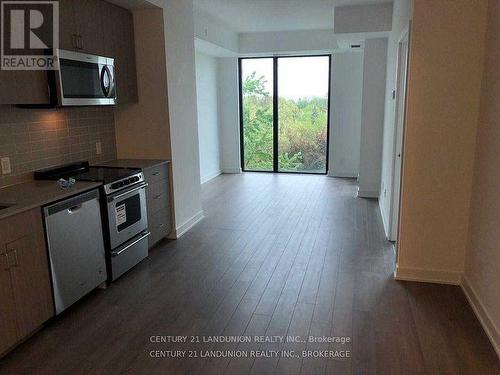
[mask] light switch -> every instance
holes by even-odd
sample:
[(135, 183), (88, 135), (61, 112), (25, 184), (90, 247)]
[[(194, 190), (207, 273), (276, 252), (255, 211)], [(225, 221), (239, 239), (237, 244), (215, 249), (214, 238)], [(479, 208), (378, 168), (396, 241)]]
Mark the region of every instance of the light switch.
[(2, 159), (1, 157), (1, 162), (2, 174), (10, 174), (11, 172), (11, 167), (10, 158), (8, 157), (3, 157)]
[(98, 155), (102, 154), (102, 145), (100, 141), (99, 141), (97, 142), (96, 143), (96, 154)]

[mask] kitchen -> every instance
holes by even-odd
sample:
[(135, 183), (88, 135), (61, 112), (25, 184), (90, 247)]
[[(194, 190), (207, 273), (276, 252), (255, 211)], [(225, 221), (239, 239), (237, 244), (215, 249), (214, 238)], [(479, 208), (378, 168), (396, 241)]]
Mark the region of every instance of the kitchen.
[[(35, 373), (60, 374), (171, 373), (175, 374), (322, 373), (500, 373), (496, 348), (497, 304), (482, 308), (498, 300), (497, 243), (490, 224), (498, 222), (497, 176), (485, 172), (495, 166), (496, 124), (496, 86), (481, 87), (498, 64), (493, 57), (483, 72), (482, 51), (486, 40), (486, 1), (418, 2), (407, 0), (326, 0), (117, 0), (1, 1), (3, 33), (0, 81), (0, 374)], [(327, 176), (298, 173), (253, 173), (244, 169), (244, 102), (239, 64), (245, 58), (273, 56), (273, 103), (279, 103), (279, 62), (301, 53), (329, 55), (331, 80), (332, 118), (332, 162)], [(406, 186), (406, 203), (405, 247), (388, 241), (384, 213), (390, 202), (392, 173), (374, 173), (371, 162), (382, 165), (396, 157), (390, 135), (396, 126), (391, 120), (398, 59), (406, 55), (398, 49), (407, 42), (410, 55), (409, 92), (411, 155), (418, 164), (406, 163), (403, 176), (415, 176)], [(382, 156), (362, 140), (364, 125), (375, 124), (384, 137), (373, 137)], [(29, 64), (35, 55), (38, 62), (56, 61), (56, 70), (11, 70)], [(360, 166), (381, 184), (360, 192)], [(433, 164), (450, 173), (447, 182), (436, 186)], [(475, 160), (476, 125), (479, 145), (485, 145), (484, 164)], [(472, 201), (464, 186), (471, 184), (482, 202)], [(476, 124), (479, 102), (488, 116)], [(279, 126), (279, 108), (273, 104), (272, 121)], [(421, 206), (433, 210), (434, 215), (418, 215)], [(279, 131), (271, 149), (279, 150)], [(493, 26), (498, 12), (488, 11)], [(417, 145), (433, 145), (434, 154)], [(463, 84), (458, 87), (452, 77), (459, 76)], [(462, 178), (473, 172), (482, 178)], [(463, 234), (457, 248), (456, 233)], [(449, 142), (450, 130), (458, 134)]]
[[(0, 355), (3, 356), (96, 288), (104, 289), (146, 258), (155, 245), (166, 238), (175, 238), (172, 175), (165, 81), (163, 101), (158, 101), (158, 92), (148, 92), (153, 85), (144, 73), (148, 69), (141, 60), (136, 65), (136, 48), (144, 57), (143, 39), (150, 39), (148, 34), (157, 34), (163, 27), (163, 11), (150, 5), (148, 9), (128, 9), (102, 0), (84, 1), (61, 0), (53, 3), (59, 14), (59, 47), (53, 51), (58, 70), (0, 70), (0, 151), (2, 170), (0, 177), (0, 237), (2, 320), (7, 323), (0, 328)], [(149, 147), (141, 147), (141, 139), (126, 130), (124, 118), (140, 128), (142, 141)], [(155, 80), (161, 85), (162, 65), (157, 65)], [(156, 45), (150, 47), (155, 54), (158, 49)], [(161, 140), (156, 146), (151, 138)]]

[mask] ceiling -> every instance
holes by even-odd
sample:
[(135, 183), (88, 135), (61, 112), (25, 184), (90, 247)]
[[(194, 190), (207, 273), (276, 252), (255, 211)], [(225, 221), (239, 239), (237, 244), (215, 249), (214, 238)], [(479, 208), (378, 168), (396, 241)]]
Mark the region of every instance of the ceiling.
[(194, 0), (195, 9), (216, 18), (236, 32), (256, 32), (325, 29), (333, 29), (333, 10), (336, 5), (351, 5), (388, 2), (388, 0)]

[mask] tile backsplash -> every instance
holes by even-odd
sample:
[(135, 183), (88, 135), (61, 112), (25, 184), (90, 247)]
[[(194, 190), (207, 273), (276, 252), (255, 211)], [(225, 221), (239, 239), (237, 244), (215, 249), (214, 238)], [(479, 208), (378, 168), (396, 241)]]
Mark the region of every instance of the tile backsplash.
[[(14, 106), (0, 105), (0, 157), (10, 157), (12, 173), (5, 175), (0, 174), (0, 187), (26, 181), (32, 179), (32, 172), (36, 170), (75, 161), (86, 160), (93, 162), (102, 162), (116, 158), (116, 149), (113, 107), (70, 107), (50, 109), (20, 108)], [(96, 154), (96, 142), (101, 142), (101, 154)]]

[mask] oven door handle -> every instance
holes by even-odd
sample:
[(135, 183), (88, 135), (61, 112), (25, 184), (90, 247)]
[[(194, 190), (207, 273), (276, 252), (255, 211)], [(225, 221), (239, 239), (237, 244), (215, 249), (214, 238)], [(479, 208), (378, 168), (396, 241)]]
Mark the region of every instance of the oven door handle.
[(115, 200), (130, 194), (131, 193), (132, 193), (147, 187), (150, 184), (146, 183), (144, 183), (132, 189), (117, 195), (113, 196), (111, 196), (108, 200), (111, 202)]
[(152, 234), (148, 231), (149, 232), (144, 233), (141, 237), (134, 241), (118, 251), (115, 251), (111, 252), (111, 256), (113, 257), (117, 257), (118, 256), (128, 249), (151, 235)]

